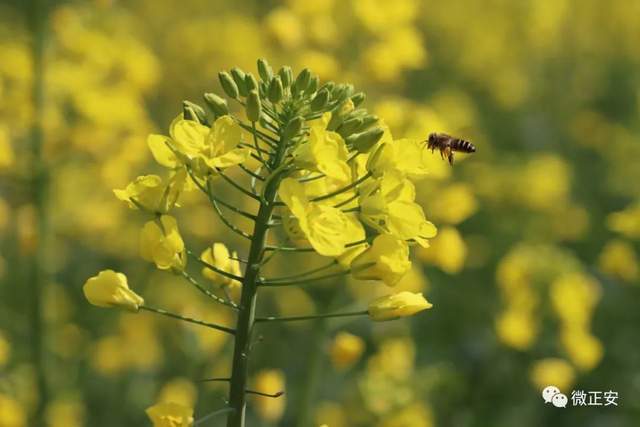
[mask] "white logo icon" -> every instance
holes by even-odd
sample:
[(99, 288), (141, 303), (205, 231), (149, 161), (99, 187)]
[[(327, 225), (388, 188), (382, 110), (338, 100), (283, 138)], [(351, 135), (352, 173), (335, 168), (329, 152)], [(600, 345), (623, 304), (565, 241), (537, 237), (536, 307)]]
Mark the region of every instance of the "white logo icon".
[(545, 388), (542, 392), (542, 396), (546, 404), (552, 402), (554, 395), (559, 394), (560, 394), (560, 391), (558, 387), (550, 385)]
[(561, 393), (558, 393), (554, 395), (552, 399), (552, 403), (555, 407), (560, 408), (565, 408), (567, 404), (568, 400), (567, 396)]

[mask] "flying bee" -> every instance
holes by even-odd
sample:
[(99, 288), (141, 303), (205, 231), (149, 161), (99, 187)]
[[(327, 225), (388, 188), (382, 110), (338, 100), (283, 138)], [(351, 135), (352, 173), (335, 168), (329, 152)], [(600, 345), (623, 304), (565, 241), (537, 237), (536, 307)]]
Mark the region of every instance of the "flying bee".
[(435, 149), (439, 149), (442, 159), (446, 156), (450, 164), (453, 165), (454, 157), (455, 152), (473, 153), (476, 152), (476, 147), (469, 141), (451, 136), (444, 133), (432, 133), (428, 136), (427, 143), (427, 149), (431, 149), (432, 153)]

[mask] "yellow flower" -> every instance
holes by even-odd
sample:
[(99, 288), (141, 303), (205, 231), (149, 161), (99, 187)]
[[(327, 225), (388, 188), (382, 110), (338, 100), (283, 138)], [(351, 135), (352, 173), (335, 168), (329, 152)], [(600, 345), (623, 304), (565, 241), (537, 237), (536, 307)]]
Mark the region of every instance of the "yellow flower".
[(197, 398), (197, 389), (193, 382), (185, 378), (179, 377), (174, 379), (163, 385), (159, 393), (157, 401), (162, 402), (173, 402), (188, 407), (193, 407)]
[(467, 253), (467, 247), (459, 232), (454, 227), (445, 227), (440, 229), (438, 235), (430, 241), (431, 247), (427, 248), (420, 248), (417, 252), (419, 258), (423, 261), (428, 262), (437, 266), (447, 273), (452, 274), (458, 273), (464, 266)]
[(166, 184), (163, 183), (162, 178), (156, 175), (149, 175), (139, 176), (124, 189), (114, 189), (113, 191), (118, 199), (127, 202), (130, 208), (135, 209), (141, 207), (151, 212), (166, 213), (177, 204), (178, 199), (187, 182), (186, 170), (182, 169), (173, 173)]
[(147, 222), (142, 229), (140, 241), (140, 251), (142, 258), (150, 262), (154, 262), (159, 269), (172, 269), (170, 268), (182, 269), (186, 264), (186, 256), (184, 243), (180, 235), (175, 218), (168, 215), (163, 215), (157, 220)]
[(430, 152), (425, 149), (425, 143), (417, 139), (406, 139), (392, 140), (391, 135), (383, 122), (381, 126), (386, 131), (383, 139), (384, 143), (370, 156), (370, 160), (367, 164), (367, 168), (376, 178), (388, 173), (398, 174), (402, 176), (408, 176), (414, 179), (422, 178), (428, 174), (429, 160)]
[(620, 279), (624, 281), (631, 282), (635, 281), (638, 277), (639, 270), (637, 257), (632, 244), (622, 240), (614, 239), (606, 243), (599, 256), (598, 263), (600, 270), (612, 276)]
[(297, 147), (293, 154), (296, 164), (306, 169), (323, 173), (328, 177), (344, 185), (350, 181), (351, 177), (351, 169), (347, 163), (348, 155), (348, 151), (342, 138), (338, 133), (334, 132), (328, 131), (321, 125), (316, 125), (311, 127), (308, 141)]
[(530, 374), (531, 380), (541, 392), (547, 385), (555, 385), (561, 390), (568, 390), (573, 384), (575, 380), (575, 369), (566, 360), (558, 358), (546, 358), (535, 362), (531, 369)]
[(143, 298), (138, 295), (128, 287), (127, 279), (124, 274), (115, 272), (112, 270), (103, 270), (98, 275), (88, 279), (83, 286), (84, 295), (91, 304), (101, 307), (121, 307), (135, 312), (144, 302)]
[(381, 280), (389, 286), (393, 286), (411, 269), (411, 263), (409, 259), (409, 250), (408, 245), (405, 241), (388, 234), (384, 234), (376, 237), (373, 242), (372, 246), (368, 248), (354, 259), (351, 264), (352, 274), (355, 278), (365, 280)]
[(621, 211), (609, 214), (606, 221), (608, 228), (629, 238), (634, 239), (640, 238), (640, 203), (638, 203), (629, 206)]
[(430, 216), (436, 219), (452, 224), (458, 224), (465, 220), (469, 217), (474, 214), (477, 209), (477, 203), (474, 195), (471, 186), (466, 184), (455, 184), (447, 187), (436, 195), (430, 204), (429, 208)]
[(505, 344), (519, 350), (525, 350), (532, 345), (537, 335), (538, 329), (538, 325), (533, 315), (526, 311), (509, 308), (498, 316), (496, 323), (496, 332), (500, 340)]
[(600, 298), (600, 287), (598, 282), (593, 278), (582, 273), (571, 273), (561, 276), (552, 282), (549, 290), (549, 294), (552, 305), (559, 318), (563, 321), (565, 325), (569, 325), (584, 328), (588, 326), (595, 306)]
[(2, 417), (0, 421), (2, 427), (27, 427), (27, 418), (25, 410), (18, 401), (6, 395), (0, 393), (0, 413)]
[(403, 317), (407, 317), (424, 310), (431, 308), (432, 304), (427, 301), (421, 293), (414, 293), (406, 291), (379, 298), (371, 302), (368, 309), (370, 318), (375, 321), (382, 321), (391, 320)]
[(424, 247), (428, 247), (429, 243), (428, 239), (434, 237), (437, 232), (436, 227), (431, 222), (427, 221), (421, 206), (414, 202), (415, 198), (415, 187), (412, 182), (396, 174), (385, 174), (382, 178), (364, 185), (361, 191), (359, 201), (361, 210), (360, 217), (363, 222), (383, 233), (389, 233), (403, 240), (413, 239)]
[(572, 362), (580, 369), (584, 371), (589, 371), (596, 367), (602, 359), (604, 351), (602, 344), (598, 338), (594, 336), (588, 331), (581, 327), (565, 327), (561, 333), (561, 343)]
[(8, 362), (11, 352), (11, 346), (9, 342), (2, 331), (0, 331), (0, 368), (4, 367), (4, 365)]
[(159, 403), (150, 407), (145, 411), (153, 423), (153, 427), (191, 427), (193, 424), (193, 409), (176, 403), (169, 402)]
[(10, 168), (8, 167), (12, 166), (15, 160), (15, 156), (12, 148), (10, 144), (10, 139), (7, 131), (3, 125), (0, 129), (0, 170)]
[(365, 343), (361, 337), (345, 332), (340, 332), (335, 337), (332, 343), (329, 351), (331, 360), (333, 364), (337, 369), (342, 370), (349, 368), (359, 360), (365, 348)]
[(159, 164), (171, 168), (176, 168), (189, 161), (200, 161), (210, 168), (215, 169), (222, 169), (242, 163), (249, 158), (251, 151), (247, 148), (237, 148), (241, 141), (242, 129), (229, 115), (219, 117), (210, 128), (192, 120), (185, 120), (180, 114), (172, 123), (170, 127), (170, 138), (160, 135), (151, 135), (148, 140), (149, 147), (154, 157)]
[(298, 220), (298, 225), (311, 245), (320, 255), (338, 257), (348, 249), (347, 245), (354, 242), (363, 240), (365, 236), (364, 230), (355, 214), (342, 212), (340, 209), (318, 203), (308, 201), (303, 185), (292, 178), (285, 178), (280, 185), (279, 194), (282, 200)]
[[(236, 259), (231, 259), (231, 255), (227, 247), (222, 243), (214, 243), (212, 246), (204, 250), (200, 258), (205, 262), (219, 269), (237, 276), (241, 276), (240, 265), (237, 252), (234, 251), (232, 256)], [(202, 272), (203, 276), (221, 286), (237, 287), (241, 285), (238, 281), (225, 276), (214, 271), (206, 267), (203, 267)]]
[[(255, 408), (262, 419), (274, 423), (278, 421), (282, 416), (284, 412), (286, 401), (285, 396), (282, 395), (276, 398), (260, 396), (255, 396)], [(257, 391), (270, 394), (284, 392), (285, 388), (285, 379), (281, 370), (262, 370), (255, 376), (253, 388)]]

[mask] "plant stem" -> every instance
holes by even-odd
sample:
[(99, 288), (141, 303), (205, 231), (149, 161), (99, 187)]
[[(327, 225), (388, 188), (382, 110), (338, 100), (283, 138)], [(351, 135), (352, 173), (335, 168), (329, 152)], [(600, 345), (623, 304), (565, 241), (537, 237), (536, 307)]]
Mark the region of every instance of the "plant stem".
[(45, 265), (47, 255), (48, 233), (49, 228), (47, 203), (48, 191), (48, 171), (43, 152), (43, 131), (42, 124), (44, 105), (44, 43), (46, 30), (47, 12), (46, 0), (32, 0), (27, 9), (32, 38), (31, 45), (31, 53), (33, 65), (33, 80), (31, 90), (31, 98), (33, 105), (33, 121), (31, 130), (32, 180), (32, 198), (36, 214), (37, 243), (30, 260), (29, 275), (31, 322), (30, 328), (32, 352), (31, 357), (36, 376), (37, 400), (31, 425), (39, 427), (44, 425), (44, 415), (48, 401), (48, 389), (45, 368), (45, 357), (43, 345), (44, 337), (44, 326), (42, 316), (42, 291), (47, 279), (47, 273)]
[(273, 317), (275, 316), (256, 318), (255, 321), (258, 322), (275, 322), (300, 321), (317, 319), (321, 319), (343, 317), (359, 316), (363, 316), (368, 314), (368, 310), (362, 310), (362, 311), (342, 313), (333, 313), (314, 315), (302, 316), (280, 317)]
[[(229, 396), (229, 406), (235, 410), (229, 413), (227, 421), (227, 427), (245, 427), (246, 394), (248, 371), (248, 365), (251, 348), (251, 339), (255, 321), (255, 310), (257, 299), (257, 292), (261, 263), (272, 214), (274, 209), (280, 179), (266, 179), (263, 197), (260, 201), (260, 206), (255, 223), (246, 272), (242, 284), (242, 292), (237, 324)], [(287, 146), (286, 141), (280, 141), (280, 145), (271, 165), (271, 169), (277, 169), (282, 163)]]
[(156, 308), (148, 306), (140, 306), (139, 309), (144, 310), (165, 316), (191, 323), (225, 332), (233, 335), (235, 334), (235, 330), (224, 326), (211, 323), (188, 317), (169, 312), (163, 309)]

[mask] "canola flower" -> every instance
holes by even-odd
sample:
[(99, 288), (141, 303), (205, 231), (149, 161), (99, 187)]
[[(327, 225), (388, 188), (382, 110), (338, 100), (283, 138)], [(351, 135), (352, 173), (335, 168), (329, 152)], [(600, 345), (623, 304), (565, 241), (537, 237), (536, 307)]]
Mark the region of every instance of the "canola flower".
[[(155, 175), (141, 175), (123, 189), (113, 191), (118, 199), (149, 216), (140, 233), (140, 256), (160, 269), (181, 277), (215, 303), (222, 304), (237, 315), (234, 327), (212, 323), (153, 307), (128, 288), (125, 275), (108, 271), (88, 280), (84, 291), (91, 304), (147, 311), (225, 332), (235, 337), (234, 352), (230, 378), (228, 406), (214, 413), (227, 414), (227, 427), (245, 426), (246, 394), (259, 394), (256, 408), (268, 419), (278, 419), (284, 409), (284, 379), (278, 371), (266, 371), (255, 380), (257, 390), (248, 389), (248, 356), (254, 324), (364, 315), (377, 322), (410, 316), (432, 306), (422, 295), (405, 291), (374, 300), (366, 310), (295, 316), (255, 316), (260, 288), (305, 285), (350, 275), (358, 279), (381, 281), (392, 287), (412, 268), (408, 250), (414, 243), (426, 248), (437, 231), (418, 204), (412, 179), (428, 172), (426, 158), (419, 153), (420, 140), (394, 139), (382, 121), (361, 106), (366, 96), (349, 84), (320, 83), (318, 76), (305, 68), (294, 76), (292, 69), (286, 66), (275, 72), (265, 60), (258, 60), (258, 77), (237, 68), (219, 73), (220, 83), (228, 100), (214, 93), (203, 94), (206, 108), (185, 100), (182, 111), (170, 124), (169, 135), (151, 135), (146, 143), (157, 163), (168, 169), (168, 179)], [(196, 189), (204, 195), (223, 224), (249, 242), (247, 251), (230, 251), (222, 242), (215, 242), (198, 254), (183, 240), (173, 210), (179, 209), (181, 194)], [(263, 277), (263, 268), (274, 257), (300, 252), (334, 259), (328, 266), (280, 277)], [(155, 425), (191, 425), (190, 410), (165, 402), (147, 410)], [(214, 189), (213, 182), (222, 182), (249, 199), (250, 203), (239, 207), (224, 200)], [(336, 360), (344, 367), (356, 361), (363, 348), (358, 339), (350, 339), (346, 350), (333, 352)], [(202, 267), (202, 276), (218, 285), (223, 294), (211, 290), (186, 270), (188, 258)], [(272, 244), (277, 227), (283, 227), (290, 240)], [(244, 118), (230, 114), (229, 100), (244, 107)], [(254, 222), (252, 231), (242, 228), (236, 217)], [(241, 292), (238, 301), (227, 291), (231, 286)], [(229, 168), (238, 168), (241, 178), (227, 173)], [(417, 156), (401, 155), (406, 148)]]

